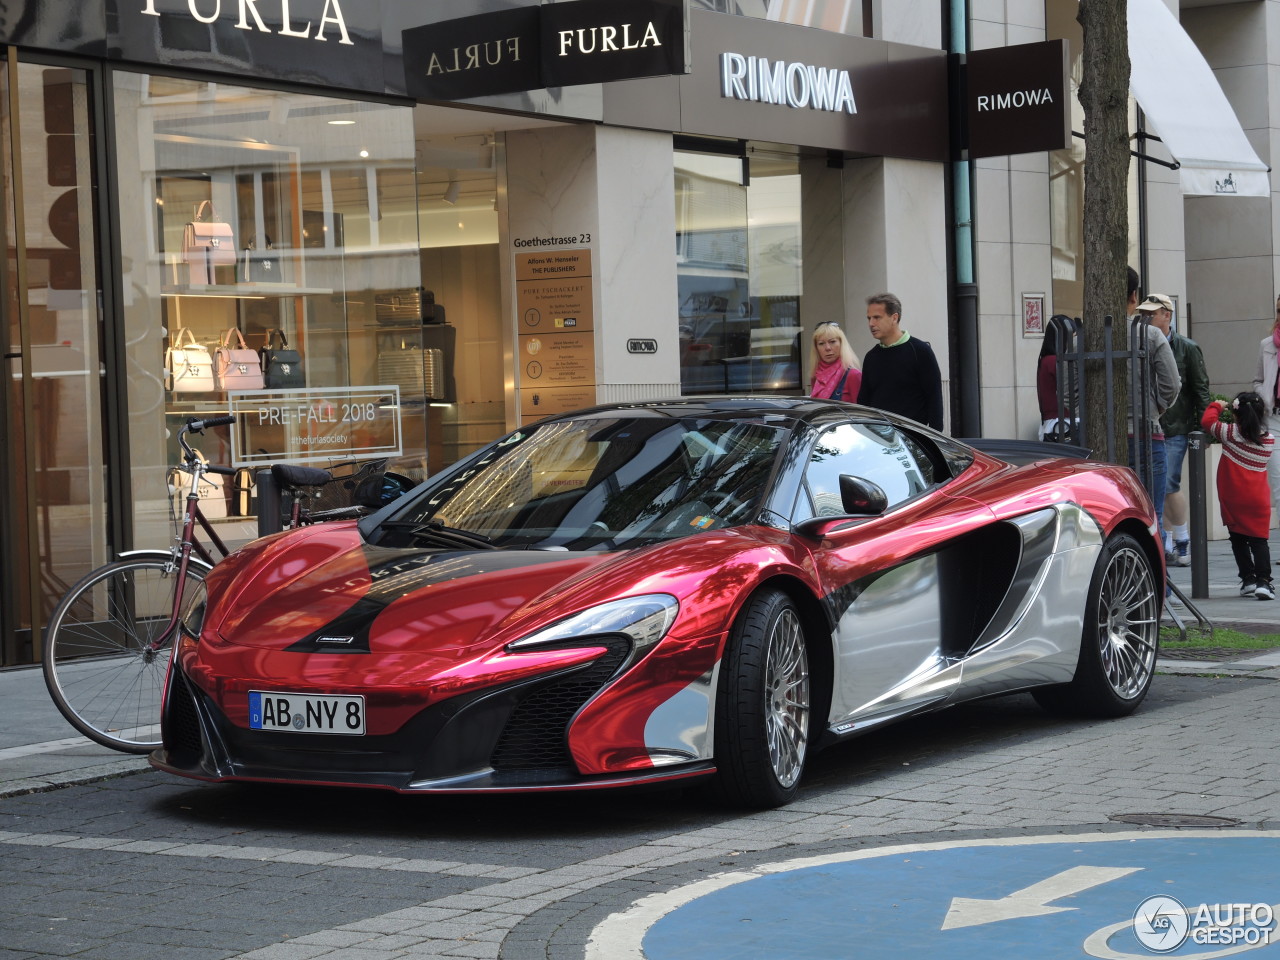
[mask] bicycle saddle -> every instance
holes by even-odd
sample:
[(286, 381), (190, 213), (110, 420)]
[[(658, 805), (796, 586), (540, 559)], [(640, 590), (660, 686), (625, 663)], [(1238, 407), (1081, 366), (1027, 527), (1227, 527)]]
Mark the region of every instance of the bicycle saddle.
[(273, 464), (271, 468), (272, 479), (282, 488), (324, 485), (332, 479), (331, 474), (326, 470), (291, 464)]

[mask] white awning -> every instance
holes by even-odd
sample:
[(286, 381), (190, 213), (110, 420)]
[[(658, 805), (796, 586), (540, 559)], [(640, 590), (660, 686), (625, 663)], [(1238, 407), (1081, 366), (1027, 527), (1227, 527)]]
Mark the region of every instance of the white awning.
[(1180, 165), (1181, 188), (1184, 195), (1271, 196), (1269, 169), (1258, 157), (1203, 55), (1162, 0), (1128, 0), (1128, 31), (1131, 66), (1131, 89), (1154, 131)]

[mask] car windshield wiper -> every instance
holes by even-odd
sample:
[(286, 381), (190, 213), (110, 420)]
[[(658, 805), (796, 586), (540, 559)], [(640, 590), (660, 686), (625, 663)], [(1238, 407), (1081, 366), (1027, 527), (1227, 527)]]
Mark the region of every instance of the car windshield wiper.
[(406, 521), (388, 520), (381, 524), (382, 528), (405, 531), (415, 538), (433, 541), (438, 544), (471, 548), (500, 549), (490, 538), (484, 535), (446, 526), (439, 521), (432, 520), (424, 521)]

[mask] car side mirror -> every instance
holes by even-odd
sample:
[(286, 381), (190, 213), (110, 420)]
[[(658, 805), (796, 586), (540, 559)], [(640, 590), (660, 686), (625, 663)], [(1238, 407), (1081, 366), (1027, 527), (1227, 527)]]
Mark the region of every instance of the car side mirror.
[(887, 495), (879, 485), (868, 479), (851, 475), (840, 475), (839, 482), (843, 514), (838, 516), (821, 516), (811, 517), (797, 524), (794, 529), (803, 535), (821, 538), (845, 528), (858, 520), (882, 515), (888, 508)]
[(876, 483), (868, 479), (851, 475), (842, 475), (838, 478), (843, 511), (848, 516), (879, 516), (887, 510), (888, 500), (885, 491)]
[(408, 478), (398, 474), (388, 472), (366, 478), (357, 485), (352, 496), (353, 502), (357, 505), (373, 509), (377, 509), (398, 498), (414, 486), (414, 482)]

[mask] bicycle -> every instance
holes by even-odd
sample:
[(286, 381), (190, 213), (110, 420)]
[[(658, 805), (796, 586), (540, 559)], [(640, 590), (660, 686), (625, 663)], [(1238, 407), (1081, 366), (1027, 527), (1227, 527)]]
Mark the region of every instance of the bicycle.
[[(125, 752), (146, 753), (158, 748), (161, 699), (171, 651), (185, 617), (203, 598), (203, 582), (217, 561), (230, 551), (199, 508), (199, 482), (205, 471), (231, 476), (235, 470), (207, 463), (191, 446), (188, 435), (235, 422), (233, 415), (203, 420), (189, 419), (178, 436), (184, 459), (179, 469), (192, 475), (180, 532), (170, 550), (142, 549), (122, 553), (118, 559), (90, 572), (66, 593), (51, 616), (46, 633), (43, 661), (44, 680), (55, 705), (73, 727), (99, 744)], [(308, 498), (319, 500), (307, 488), (320, 489), (333, 479), (328, 470), (276, 463), (271, 469), (278, 490), (292, 498), (288, 526), (358, 517), (365, 508), (358, 506), (309, 512), (302, 505)], [(209, 547), (198, 539), (197, 529), (204, 531)]]
[(99, 744), (130, 753), (145, 753), (159, 747), (160, 703), (170, 655), (181, 618), (202, 596), (204, 579), (215, 564), (214, 554), (195, 538), (198, 524), (221, 557), (230, 551), (199, 509), (198, 485), (205, 472), (233, 475), (233, 469), (205, 463), (192, 447), (187, 435), (236, 421), (231, 415), (201, 420), (189, 419), (179, 434), (184, 470), (192, 475), (181, 532), (171, 550), (139, 550), (122, 553), (118, 559), (90, 572), (68, 591), (53, 612), (47, 627), (42, 665), (45, 682), (54, 703), (73, 727)]

